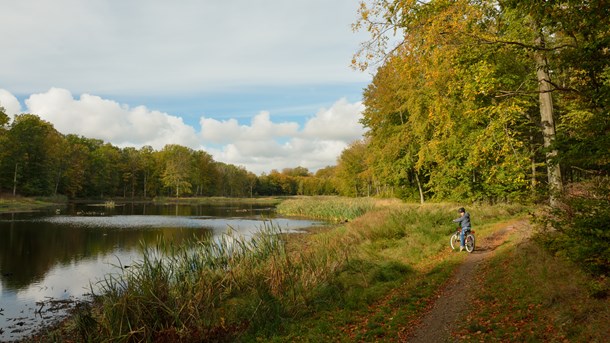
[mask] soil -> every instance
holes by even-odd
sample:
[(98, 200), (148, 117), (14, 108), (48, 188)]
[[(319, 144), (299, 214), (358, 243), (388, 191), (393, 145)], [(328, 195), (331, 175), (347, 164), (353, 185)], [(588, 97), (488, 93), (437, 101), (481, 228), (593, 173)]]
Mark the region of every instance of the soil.
[(503, 227), (490, 236), (478, 241), (474, 252), (468, 255), (466, 259), (439, 294), (437, 299), (430, 307), (428, 313), (422, 317), (420, 322), (408, 339), (409, 343), (432, 342), (449, 342), (460, 341), (451, 334), (457, 329), (460, 323), (460, 319), (465, 317), (468, 309), (468, 300), (475, 296), (475, 292), (478, 287), (475, 276), (479, 267), (494, 254), (495, 249), (506, 241), (508, 234), (514, 230), (523, 230), (528, 233), (529, 222), (525, 221), (518, 221)]

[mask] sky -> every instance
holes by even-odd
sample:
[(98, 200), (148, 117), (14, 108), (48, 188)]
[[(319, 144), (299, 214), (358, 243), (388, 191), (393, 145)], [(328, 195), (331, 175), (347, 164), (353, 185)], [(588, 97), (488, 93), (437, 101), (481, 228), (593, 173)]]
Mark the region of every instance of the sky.
[(33, 113), (52, 123), (59, 132), (100, 139), (120, 147), (149, 145), (159, 151), (167, 144), (178, 144), (210, 153), (216, 161), (242, 166), (257, 174), (301, 166), (313, 172), (328, 165), (336, 165), (338, 156), (351, 143), (362, 138), (365, 130), (359, 123), (363, 109), (362, 92), (372, 78), (370, 73), (352, 69), (350, 65), (353, 55), (367, 38), (366, 32), (353, 32), (351, 26), (357, 18), (358, 0), (91, 0), (17, 1), (1, 0), (0, 21), (5, 29), (0, 40), (0, 104), (8, 114)]

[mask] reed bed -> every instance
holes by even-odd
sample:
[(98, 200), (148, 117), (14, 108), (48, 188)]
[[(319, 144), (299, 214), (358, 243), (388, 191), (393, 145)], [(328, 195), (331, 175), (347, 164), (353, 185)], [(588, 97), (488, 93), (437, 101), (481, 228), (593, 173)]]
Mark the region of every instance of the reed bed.
[(237, 236), (230, 230), (219, 238), (195, 241), (177, 246), (159, 240), (156, 245), (143, 247), (143, 260), (128, 268), (121, 266), (121, 273), (108, 276), (100, 283), (94, 292), (95, 306), (83, 315), (76, 316), (77, 320), (88, 319), (77, 323), (76, 327), (85, 341), (159, 341), (172, 340), (185, 341), (228, 340), (254, 327), (258, 330), (273, 329), (281, 317), (296, 315), (312, 301), (312, 289), (330, 278), (348, 258), (342, 249), (334, 249), (332, 244), (323, 248), (287, 254), (281, 229), (269, 222), (252, 238)]
[(374, 198), (352, 198), (325, 196), (317, 196), (315, 197), (305, 197), (289, 199), (284, 201), (277, 206), (277, 212), (284, 215), (293, 216), (303, 216), (337, 222), (343, 222), (352, 220), (374, 209), (377, 202)]

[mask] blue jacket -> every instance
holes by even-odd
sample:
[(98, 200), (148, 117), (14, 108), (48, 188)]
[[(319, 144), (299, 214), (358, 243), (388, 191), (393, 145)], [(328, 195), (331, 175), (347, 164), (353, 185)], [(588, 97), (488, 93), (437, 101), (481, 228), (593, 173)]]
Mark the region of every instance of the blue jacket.
[(454, 219), (453, 222), (459, 223), (462, 229), (467, 228), (471, 228), (471, 225), (470, 216), (468, 212), (465, 212), (463, 216), (460, 216), (460, 218)]

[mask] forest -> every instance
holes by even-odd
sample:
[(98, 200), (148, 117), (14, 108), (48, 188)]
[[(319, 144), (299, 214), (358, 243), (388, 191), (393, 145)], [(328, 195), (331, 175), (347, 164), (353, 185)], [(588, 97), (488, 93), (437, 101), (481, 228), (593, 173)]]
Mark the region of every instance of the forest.
[(376, 69), (373, 80), (363, 92), (364, 112), (361, 121), (367, 131), (363, 139), (352, 143), (337, 159), (337, 164), (312, 173), (307, 168), (291, 166), (258, 176), (241, 167), (215, 161), (209, 153), (169, 144), (158, 152), (149, 146), (120, 148), (98, 139), (61, 134), (35, 114), (19, 114), (12, 119), (0, 109), (0, 193), (28, 196), (64, 195), (70, 198), (112, 197), (145, 198), (160, 196), (218, 196), (241, 197), (271, 195), (313, 195), (386, 196), (421, 202), (432, 200), (537, 203), (552, 201), (570, 183), (607, 175), (610, 170), (610, 8), (602, 1), (443, 1), (381, 0), (362, 4), (353, 30), (367, 30), (371, 35), (352, 60), (354, 68)]
[(18, 114), (12, 121), (0, 107), (0, 193), (27, 196), (55, 196), (62, 195), (72, 199), (79, 198), (105, 198), (122, 197), (128, 199), (153, 198), (159, 196), (177, 197), (204, 196), (246, 197), (266, 195), (297, 195), (336, 194), (337, 190), (332, 182), (332, 167), (318, 171), (315, 176), (304, 167), (284, 168), (281, 172), (273, 170), (268, 174), (257, 176), (243, 167), (215, 161), (209, 153), (195, 150), (179, 145), (167, 145), (158, 152), (148, 145), (137, 149), (133, 147), (119, 148), (105, 141), (70, 134), (66, 135), (60, 133), (49, 123), (34, 114)]
[(346, 154), (367, 156), (359, 175), (375, 183), (392, 186), (405, 194), (401, 196), (423, 200), (431, 198), (496, 201), (503, 200), (522, 202), (554, 200), (566, 184), (608, 175), (610, 167), (610, 8), (606, 1), (430, 1), (397, 0), (362, 2), (354, 29), (368, 31), (370, 36), (353, 59), (354, 66), (363, 69), (378, 65), (373, 81), (364, 92), (365, 111), (363, 121), (368, 130), (365, 141), (354, 144)]

